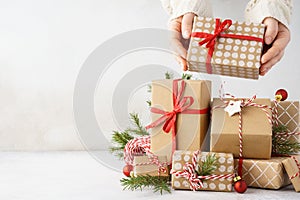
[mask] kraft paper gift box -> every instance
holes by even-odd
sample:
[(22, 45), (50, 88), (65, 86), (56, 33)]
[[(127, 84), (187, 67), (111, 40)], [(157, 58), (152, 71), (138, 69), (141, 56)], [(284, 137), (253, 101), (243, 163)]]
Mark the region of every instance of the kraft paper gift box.
[(292, 183), (296, 192), (300, 192), (300, 155), (295, 155), (289, 158), (284, 160), (283, 163), (283, 164)]
[[(197, 157), (197, 163), (200, 164), (205, 160), (206, 160), (208, 155), (215, 155), (217, 162), (215, 171), (213, 171), (211, 175), (232, 175), (227, 178), (223, 178), (212, 180), (202, 180), (203, 187), (196, 190), (200, 190), (223, 191), (232, 192), (232, 185), (234, 173), (234, 162), (232, 154), (207, 152), (201, 152)], [(174, 152), (172, 163), (172, 168), (171, 172), (179, 172), (183, 170), (185, 163), (191, 163), (194, 151), (179, 151)], [(174, 174), (172, 174), (172, 188), (177, 189), (181, 189), (190, 190), (190, 183), (185, 177), (177, 176)]]
[[(251, 106), (241, 108), (242, 116), (242, 132), (243, 158), (249, 158), (268, 159), (271, 157), (272, 141), (272, 126), (268, 119), (266, 113), (260, 108)], [(239, 157), (239, 151), (240, 147), (239, 140), (239, 115), (238, 113), (230, 117), (227, 112), (225, 112), (224, 108), (213, 108), (216, 106), (225, 105), (220, 99), (216, 98), (212, 101), (211, 134), (211, 143), (210, 147), (212, 152), (218, 152), (233, 153), (234, 157)], [(271, 101), (268, 99), (256, 99), (252, 102), (262, 105), (271, 106)], [(272, 117), (271, 109), (267, 109), (268, 114)]]
[[(270, 189), (278, 189), (291, 183), (285, 170), (282, 163), (283, 160), (288, 159), (285, 157), (274, 157), (268, 160), (252, 159), (245, 159), (243, 160), (242, 171), (242, 178), (247, 184), (247, 186), (252, 187)], [(237, 171), (238, 165), (238, 159), (235, 159), (235, 168)]]
[(163, 80), (152, 81), (152, 105), (151, 112), (152, 122), (154, 122), (164, 115), (161, 113), (154, 113), (152, 108), (159, 109), (164, 112), (171, 113), (174, 111), (174, 103), (173, 94), (178, 86), (179, 91), (184, 81), (186, 87), (181, 91), (183, 92), (181, 97), (176, 99), (178, 99), (180, 103), (186, 99), (186, 103), (182, 106), (188, 105), (191, 101), (190, 96), (193, 100), (193, 102), (187, 110), (195, 109), (193, 110), (201, 111), (201, 114), (190, 114), (185, 111), (177, 113), (173, 129), (169, 130), (169, 132), (165, 132), (164, 129), (165, 124), (170, 121), (166, 120), (156, 126), (152, 127), (150, 135), (151, 135), (151, 150), (155, 155), (162, 156), (167, 156), (167, 159), (170, 163), (174, 149), (174, 145), (176, 145), (176, 149), (181, 150), (196, 150), (200, 149), (208, 128), (209, 122), (209, 109), (211, 98), (211, 81), (200, 80), (170, 80), (167, 79)]
[[(192, 71), (222, 75), (253, 79), (258, 79), (259, 75), (260, 59), (261, 59), (263, 44), (263, 39), (265, 28), (264, 24), (240, 22), (229, 20), (222, 20), (210, 18), (199, 17), (195, 17), (187, 56), (188, 66), (187, 70)], [(224, 24), (224, 29), (220, 34), (222, 35), (214, 35)], [(203, 42), (204, 44), (200, 43), (198, 42)]]
[(165, 156), (158, 156), (158, 161), (165, 170), (164, 172), (163, 169), (160, 170), (158, 165), (152, 162), (149, 156), (135, 156), (134, 159), (133, 164), (134, 168), (133, 171), (135, 176), (143, 175), (160, 176), (169, 176), (169, 171), (167, 163), (167, 157)]
[[(275, 106), (275, 102), (272, 101), (272, 105), (273, 113), (276, 108), (277, 108), (277, 114), (278, 124), (286, 125), (288, 133), (289, 132), (298, 132), (299, 130), (299, 112), (300, 114), (299, 107), (299, 101), (281, 101), (277, 103), (277, 106)], [(292, 137), (297, 140), (300, 141), (300, 139), (299, 135), (293, 135)]]

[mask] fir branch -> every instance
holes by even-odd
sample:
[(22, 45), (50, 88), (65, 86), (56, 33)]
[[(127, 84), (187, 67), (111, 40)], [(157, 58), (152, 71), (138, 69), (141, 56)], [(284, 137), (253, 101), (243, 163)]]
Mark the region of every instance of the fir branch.
[(165, 79), (173, 79), (174, 76), (173, 73), (169, 72), (166, 72), (165, 75)]
[(135, 127), (126, 129), (126, 131), (131, 132), (139, 136), (149, 135), (149, 134), (141, 123), (139, 117), (137, 113), (130, 113), (131, 124)]
[(114, 131), (113, 130), (112, 142), (117, 145), (109, 148), (109, 151), (116, 156), (120, 158), (124, 157), (123, 156), (123, 151), (125, 147), (126, 144), (132, 139), (133, 139), (133, 136), (129, 134), (127, 130), (126, 130), (122, 132)]
[(125, 130), (121, 132), (117, 131), (113, 131), (112, 139), (112, 143), (115, 144), (115, 145), (109, 148), (109, 151), (116, 156), (120, 158), (124, 157), (123, 156), (123, 152), (126, 145), (126, 144), (136, 136), (140, 136), (149, 135), (149, 134), (143, 126), (140, 121), (138, 114), (134, 113), (130, 113), (130, 121), (133, 126), (132, 128), (128, 128)]
[(217, 159), (215, 155), (216, 154), (211, 154), (206, 157), (205, 161), (201, 162), (202, 163), (198, 166), (198, 170), (196, 171), (199, 176), (203, 176), (210, 175), (216, 170), (218, 166), (217, 165)]
[(283, 125), (273, 126), (272, 145), (272, 153), (275, 154), (291, 154), (298, 153), (300, 150), (300, 143), (295, 140), (291, 139), (286, 135), (279, 135), (279, 133), (287, 133), (287, 127)]
[(164, 191), (171, 193), (171, 191), (169, 185), (169, 177), (167, 176), (154, 176), (146, 175), (142, 175), (140, 176), (125, 178), (123, 178), (120, 180), (121, 184), (122, 185), (124, 190), (132, 190), (132, 191), (140, 189), (141, 190), (146, 189), (144, 188), (149, 188), (153, 190), (153, 192), (160, 192), (161, 195)]
[(146, 103), (147, 103), (150, 108), (152, 104), (151, 100), (147, 100)]
[(192, 74), (187, 74), (183, 73), (182, 75), (182, 79), (189, 80), (192, 78)]
[(147, 91), (149, 93), (153, 92), (152, 91), (152, 85), (150, 84), (146, 86), (148, 87)]

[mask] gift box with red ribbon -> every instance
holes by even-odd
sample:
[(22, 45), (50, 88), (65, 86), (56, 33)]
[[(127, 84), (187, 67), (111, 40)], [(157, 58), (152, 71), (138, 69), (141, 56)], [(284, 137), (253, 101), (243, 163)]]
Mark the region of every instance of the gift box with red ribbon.
[(152, 123), (145, 128), (151, 129), (151, 152), (159, 156), (167, 156), (168, 162), (171, 162), (172, 154), (175, 150), (196, 150), (200, 149), (207, 131), (209, 123), (209, 116), (210, 114), (209, 109), (211, 98), (211, 82), (202, 80), (163, 80), (152, 81), (152, 104), (151, 111)]
[(195, 17), (187, 56), (188, 66), (187, 70), (192, 71), (238, 77), (252, 79), (258, 79), (259, 73), (260, 62), (263, 46), (263, 39), (265, 28), (263, 24), (253, 23), (239, 22), (228, 19), (222, 20), (218, 18), (214, 19), (213, 18)]

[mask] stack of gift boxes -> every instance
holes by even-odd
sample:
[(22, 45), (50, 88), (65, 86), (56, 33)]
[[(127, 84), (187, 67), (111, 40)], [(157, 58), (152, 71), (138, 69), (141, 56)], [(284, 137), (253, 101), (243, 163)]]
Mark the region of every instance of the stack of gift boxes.
[[(151, 111), (152, 123), (146, 128), (151, 129), (151, 146), (150, 151), (152, 156), (134, 156), (134, 175), (168, 176), (171, 173), (171, 184), (174, 189), (181, 189), (227, 191), (232, 191), (233, 178), (238, 175), (251, 187), (274, 189), (278, 189), (292, 182), (296, 191), (300, 191), (299, 160), (298, 156), (272, 155), (272, 126), (279, 124), (285, 125), (290, 133), (297, 132), (299, 127), (299, 102), (293, 101), (278, 101), (254, 97), (236, 98), (231, 95), (222, 95), (218, 98), (211, 99), (211, 82), (204, 80), (157, 80), (152, 82), (152, 106)], [(192, 37), (188, 52), (189, 70), (194, 71), (247, 78), (258, 79), (260, 60), (263, 44), (264, 26), (260, 24), (249, 24), (225, 20), (197, 17), (194, 21)], [(199, 174), (199, 167), (209, 156), (213, 156), (216, 161), (213, 172), (209, 174)], [(204, 142), (208, 137), (210, 142), (210, 149), (202, 152)], [(299, 140), (298, 135), (292, 135), (290, 139)], [(161, 163), (165, 163), (164, 170), (157, 170), (162, 167)], [(155, 154), (155, 162), (152, 161)]]

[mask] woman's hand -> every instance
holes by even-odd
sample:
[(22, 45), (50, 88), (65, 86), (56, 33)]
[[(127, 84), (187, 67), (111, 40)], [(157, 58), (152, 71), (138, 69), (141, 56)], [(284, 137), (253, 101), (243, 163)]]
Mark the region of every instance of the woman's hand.
[(173, 51), (175, 51), (177, 55), (176, 56), (178, 63), (182, 66), (183, 70), (187, 70), (187, 63), (186, 59), (187, 55), (187, 50), (189, 43), (189, 41), (191, 34), (193, 23), (193, 21), (195, 14), (191, 13), (188, 13), (178, 18), (172, 20), (169, 25), (169, 30), (173, 31), (171, 39), (171, 44)]
[(284, 54), (284, 51), (286, 47), (290, 40), (290, 32), (288, 28), (287, 28), (281, 23), (275, 19), (270, 17), (268, 17), (262, 22), (266, 25), (265, 40), (265, 44), (271, 47), (263, 54), (263, 55), (261, 59), (260, 75), (265, 75), (276, 63), (280, 61)]

